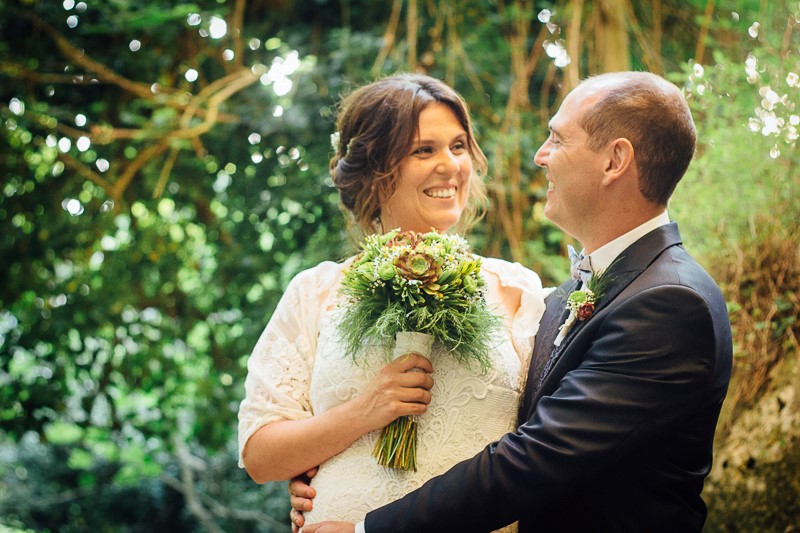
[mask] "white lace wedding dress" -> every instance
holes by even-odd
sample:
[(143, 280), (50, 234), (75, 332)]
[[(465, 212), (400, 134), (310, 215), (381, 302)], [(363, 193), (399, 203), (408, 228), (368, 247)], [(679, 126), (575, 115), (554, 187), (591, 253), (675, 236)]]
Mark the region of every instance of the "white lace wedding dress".
[[(472, 457), (489, 443), (516, 428), (518, 407), (527, 363), (544, 306), (541, 282), (536, 274), (516, 263), (486, 258), (481, 269), (486, 277), (497, 276), (501, 285), (521, 290), (521, 305), (500, 343), (492, 352), (492, 369), (483, 373), (476, 364), (470, 368), (455, 361), (438, 343), (434, 344), (431, 360), (434, 366), (432, 400), (426, 413), (418, 417), (417, 471), (400, 471), (378, 465), (371, 453), (379, 431), (364, 435), (346, 450), (322, 464), (312, 484), (317, 491), (313, 511), (306, 513), (306, 524), (326, 520), (361, 521), (370, 510), (401, 497), (462, 460)], [(245, 398), (239, 409), (239, 466), (243, 467), (241, 456), (245, 443), (263, 425), (282, 419), (300, 420), (329, 409), (358, 395), (388, 359), (386, 353), (377, 349), (357, 364), (345, 357), (336, 333), (337, 315), (342, 312), (338, 290), (344, 264), (325, 262), (301, 273), (292, 280), (249, 359)]]

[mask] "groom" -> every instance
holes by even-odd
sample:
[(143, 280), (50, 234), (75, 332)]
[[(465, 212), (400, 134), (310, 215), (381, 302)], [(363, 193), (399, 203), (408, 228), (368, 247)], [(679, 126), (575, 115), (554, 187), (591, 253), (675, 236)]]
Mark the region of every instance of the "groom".
[[(520, 416), (520, 427), (400, 500), (369, 513), (361, 525), (368, 532), (488, 532), (518, 520), (520, 532), (701, 532), (707, 512), (700, 492), (711, 467), (713, 435), (730, 376), (732, 355), (731, 334), (726, 305), (716, 284), (683, 248), (676, 224), (670, 222), (666, 210), (668, 200), (693, 156), (696, 134), (690, 112), (677, 87), (650, 73), (625, 72), (588, 78), (568, 95), (550, 123), (550, 135), (535, 156), (536, 164), (546, 169), (549, 186), (544, 215), (585, 247), (575, 267), (575, 278), (550, 296), (536, 342)], [(354, 524), (324, 523), (304, 527), (307, 533), (353, 532)]]

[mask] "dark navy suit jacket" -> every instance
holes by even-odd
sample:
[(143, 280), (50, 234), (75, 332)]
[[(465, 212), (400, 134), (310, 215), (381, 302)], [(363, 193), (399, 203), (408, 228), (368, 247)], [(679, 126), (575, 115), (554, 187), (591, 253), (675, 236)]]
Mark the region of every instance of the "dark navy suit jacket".
[(707, 515), (701, 492), (712, 463), (712, 438), (731, 374), (732, 344), (727, 308), (718, 286), (684, 249), (675, 223), (649, 232), (623, 252), (607, 273), (612, 280), (591, 318), (574, 326), (557, 349), (552, 343), (564, 318), (564, 291), (572, 290), (569, 283), (551, 295), (536, 339), (531, 370), (538, 361), (552, 359), (543, 380), (532, 383), (529, 377), (518, 430), (491, 444), (473, 458), (460, 463), (407, 496), (366, 515), (366, 533), (395, 532), (488, 532), (519, 519), (521, 532), (699, 532)]

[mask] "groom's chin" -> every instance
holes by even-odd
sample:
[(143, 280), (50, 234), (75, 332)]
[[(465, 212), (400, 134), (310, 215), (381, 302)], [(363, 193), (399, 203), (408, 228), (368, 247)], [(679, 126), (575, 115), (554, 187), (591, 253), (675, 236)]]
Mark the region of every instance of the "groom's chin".
[(566, 232), (565, 228), (558, 222), (558, 216), (555, 208), (552, 204), (550, 200), (548, 200), (543, 209), (542, 213), (547, 220), (561, 230)]

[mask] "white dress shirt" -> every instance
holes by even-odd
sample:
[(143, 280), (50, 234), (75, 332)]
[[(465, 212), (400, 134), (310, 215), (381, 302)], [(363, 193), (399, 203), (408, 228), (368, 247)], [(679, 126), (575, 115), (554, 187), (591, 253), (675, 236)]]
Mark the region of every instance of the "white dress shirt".
[(607, 269), (620, 254), (632, 244), (648, 233), (659, 227), (669, 224), (670, 220), (667, 211), (663, 211), (662, 213), (637, 227), (604, 245), (588, 255), (591, 268), (593, 272), (603, 271)]

